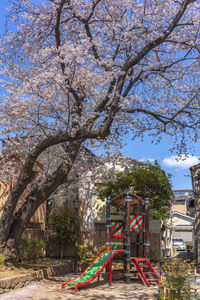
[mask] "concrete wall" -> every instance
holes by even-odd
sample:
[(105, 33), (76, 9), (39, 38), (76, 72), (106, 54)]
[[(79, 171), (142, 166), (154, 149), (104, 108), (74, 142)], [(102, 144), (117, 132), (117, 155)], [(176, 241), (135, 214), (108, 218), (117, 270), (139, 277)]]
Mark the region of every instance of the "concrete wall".
[[(79, 241), (80, 244), (83, 244), (88, 246), (90, 253), (92, 256), (96, 256), (102, 246), (105, 245), (106, 241), (106, 232), (104, 231), (95, 231), (93, 232), (85, 232), (82, 237)], [(150, 232), (150, 258), (154, 260), (158, 260), (160, 257), (160, 232)], [(133, 232), (131, 232), (131, 256), (136, 256), (136, 234)], [(139, 245), (139, 256), (142, 257), (143, 255), (143, 247)], [(123, 242), (123, 238), (115, 238), (117, 239), (112, 239), (113, 242)], [(142, 232), (140, 235), (140, 243), (144, 242), (143, 241)]]
[[(55, 240), (55, 234), (51, 231), (46, 231), (34, 229), (26, 229), (23, 235), (24, 238), (29, 238), (29, 239), (42, 241), (46, 243), (46, 255), (49, 257), (59, 257), (60, 253), (60, 249), (59, 245)], [(106, 244), (106, 231), (104, 230), (102, 231), (98, 231), (82, 232), (82, 233), (78, 240), (78, 245), (87, 245), (89, 250), (89, 254), (93, 257), (95, 257), (99, 251), (102, 246)], [(157, 221), (152, 221), (150, 227), (150, 258), (157, 261), (160, 257), (160, 233)], [(65, 246), (64, 253), (64, 257), (73, 257), (74, 253), (74, 245), (70, 243)], [(133, 232), (131, 232), (131, 255), (136, 257), (136, 234)], [(113, 242), (123, 242), (123, 239), (112, 239)], [(140, 245), (140, 256), (143, 257), (143, 249)], [(142, 236), (142, 232), (140, 235), (140, 242), (143, 242)]]
[(186, 217), (184, 220), (184, 217), (173, 216), (172, 221), (172, 225), (173, 223), (174, 229), (172, 234), (172, 238), (184, 238), (182, 239), (186, 242), (193, 242), (193, 220), (188, 219), (187, 221)]
[(192, 230), (190, 231), (180, 230), (176, 230), (176, 229), (173, 231), (172, 238), (181, 238), (186, 242), (193, 242), (193, 234)]

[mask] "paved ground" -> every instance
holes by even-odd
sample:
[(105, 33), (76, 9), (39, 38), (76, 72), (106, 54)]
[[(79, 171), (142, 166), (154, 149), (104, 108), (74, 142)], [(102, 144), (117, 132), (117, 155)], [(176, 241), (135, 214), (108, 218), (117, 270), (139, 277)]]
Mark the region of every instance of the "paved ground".
[(73, 275), (68, 274), (65, 276), (53, 277), (49, 279), (34, 283), (28, 286), (0, 296), (0, 300), (28, 300), (32, 299), (37, 300), (66, 300), (70, 299), (75, 300), (115, 300), (132, 299), (130, 300), (139, 299), (141, 295), (145, 296), (152, 295), (157, 296), (158, 290), (157, 286), (153, 287), (146, 287), (138, 282), (134, 282), (129, 284), (124, 283), (124, 281), (117, 280), (113, 281), (112, 285), (110, 287), (104, 280), (100, 280), (100, 282), (95, 282), (83, 287), (76, 293), (73, 288), (66, 288), (65, 290), (61, 290), (61, 283), (69, 278), (69, 280), (73, 278)]

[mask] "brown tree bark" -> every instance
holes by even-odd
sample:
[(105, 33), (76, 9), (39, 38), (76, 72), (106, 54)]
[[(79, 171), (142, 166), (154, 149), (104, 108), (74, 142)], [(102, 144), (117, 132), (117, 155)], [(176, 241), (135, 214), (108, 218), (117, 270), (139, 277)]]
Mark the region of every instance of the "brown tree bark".
[[(39, 206), (48, 199), (51, 194), (62, 184), (67, 181), (68, 176), (75, 160), (79, 149), (81, 144), (81, 141), (71, 143), (68, 152), (69, 158), (67, 162), (63, 161), (56, 171), (52, 175), (47, 177), (46, 181), (44, 183), (37, 187), (27, 195), (25, 201), (16, 213), (13, 213), (13, 217), (3, 219), (3, 226), (0, 231), (0, 253), (7, 257), (11, 259), (15, 257), (18, 244), (20, 238), (23, 232), (27, 226), (30, 219), (33, 215)], [(9, 198), (5, 205), (5, 211), (9, 206), (10, 202)], [(11, 208), (14, 212), (13, 208), (15, 204), (14, 202)], [(1, 230), (6, 227), (5, 231)], [(19, 184), (17, 181), (17, 187)]]

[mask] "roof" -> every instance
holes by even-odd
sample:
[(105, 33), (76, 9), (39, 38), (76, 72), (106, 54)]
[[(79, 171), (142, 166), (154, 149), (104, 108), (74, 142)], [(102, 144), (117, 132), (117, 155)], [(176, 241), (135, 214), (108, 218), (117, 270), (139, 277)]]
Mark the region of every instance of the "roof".
[(183, 201), (184, 199), (184, 201), (193, 199), (194, 198), (194, 194), (192, 190), (190, 189), (184, 189), (182, 190), (173, 190), (173, 202)]
[(191, 170), (199, 169), (200, 167), (200, 163), (197, 164), (189, 168)]
[(182, 213), (175, 211), (173, 213), (173, 217), (175, 215), (176, 216), (187, 220), (190, 221), (194, 222), (195, 220), (195, 218)]
[(101, 161), (104, 163), (113, 163), (118, 165), (122, 165), (124, 167), (128, 167), (129, 170), (130, 168), (129, 163), (134, 166), (142, 166), (146, 167), (150, 165), (149, 164), (141, 162), (132, 158), (122, 155), (122, 153), (120, 152), (118, 152), (111, 156), (109, 156), (103, 160)]
[(110, 200), (111, 205), (117, 205), (115, 206), (119, 205), (119, 206), (124, 204), (125, 199), (127, 198), (131, 199), (130, 200), (131, 205), (140, 204), (138, 205), (143, 205), (145, 202), (145, 200), (144, 200), (138, 196), (129, 192), (124, 192), (116, 196)]

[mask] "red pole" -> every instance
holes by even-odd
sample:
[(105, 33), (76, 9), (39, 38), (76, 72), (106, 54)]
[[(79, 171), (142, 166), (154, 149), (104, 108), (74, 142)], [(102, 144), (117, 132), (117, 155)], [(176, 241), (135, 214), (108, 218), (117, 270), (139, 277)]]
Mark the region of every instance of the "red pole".
[(109, 264), (109, 283), (111, 286), (112, 278), (112, 260)]

